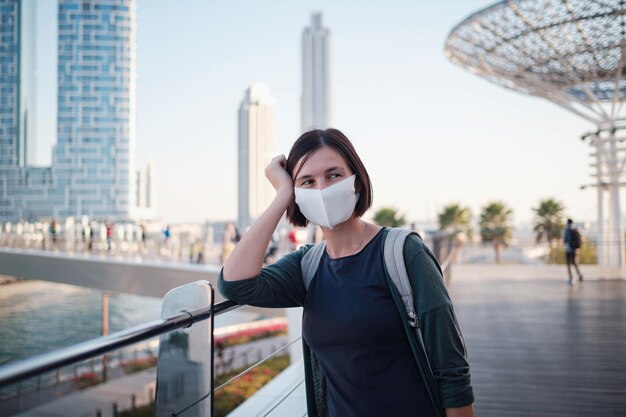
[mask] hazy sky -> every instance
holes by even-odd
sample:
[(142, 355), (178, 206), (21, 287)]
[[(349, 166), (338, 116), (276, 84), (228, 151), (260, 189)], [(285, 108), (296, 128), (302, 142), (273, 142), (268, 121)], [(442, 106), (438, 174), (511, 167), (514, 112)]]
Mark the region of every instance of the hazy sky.
[[(237, 204), (237, 109), (246, 88), (255, 80), (268, 83), (276, 100), (277, 154), (286, 154), (299, 134), (301, 80), (300, 37), (313, 11), (321, 11), (332, 34), (332, 123), (353, 141), (374, 181), (374, 209), (393, 205), (411, 220), (434, 220), (439, 209), (450, 201), (469, 205), (477, 219), (482, 205), (497, 198), (513, 207), (515, 222), (530, 221), (539, 198), (554, 197), (565, 203), (568, 215), (578, 220), (595, 220), (596, 196), (594, 189), (579, 191), (579, 185), (591, 182), (589, 147), (578, 139), (582, 133), (595, 128), (589, 123), (544, 100), (505, 90), (456, 67), (447, 60), (442, 49), (449, 30), (467, 15), (493, 2), (476, 0), (435, 2), (417, 1), (272, 1), (138, 0), (138, 130), (137, 153), (138, 167), (153, 159), (156, 169), (158, 213), (169, 222), (235, 219)], [(53, 47), (47, 47), (40, 62), (40, 132), (54, 132), (54, 114), (47, 103), (54, 103), (54, 69)], [(53, 37), (41, 35), (54, 29), (54, 1), (40, 0), (39, 42), (49, 46)], [(49, 160), (51, 141), (41, 140), (40, 161)]]

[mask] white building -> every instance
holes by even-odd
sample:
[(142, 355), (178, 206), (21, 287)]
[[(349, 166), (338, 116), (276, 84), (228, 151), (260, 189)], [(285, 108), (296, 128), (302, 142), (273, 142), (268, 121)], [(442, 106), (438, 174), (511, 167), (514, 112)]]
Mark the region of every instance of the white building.
[(265, 210), (271, 201), (274, 190), (264, 174), (265, 168), (274, 156), (275, 150), (275, 101), (270, 94), (270, 88), (266, 84), (255, 82), (247, 89), (239, 108), (238, 125), (238, 226), (242, 232)]
[(331, 98), (330, 61), (330, 30), (322, 26), (322, 13), (313, 13), (310, 26), (304, 29), (302, 37), (302, 85), (301, 108), (301, 127), (303, 132), (315, 128), (325, 129), (331, 125)]
[(156, 198), (155, 175), (154, 165), (152, 161), (149, 161), (144, 168), (137, 171), (136, 182), (135, 219), (146, 220), (154, 219), (156, 216)]

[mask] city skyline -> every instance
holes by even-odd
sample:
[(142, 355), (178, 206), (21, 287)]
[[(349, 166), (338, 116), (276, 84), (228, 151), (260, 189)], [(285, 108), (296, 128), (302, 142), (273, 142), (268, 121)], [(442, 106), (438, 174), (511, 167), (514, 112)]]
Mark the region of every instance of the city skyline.
[[(171, 13), (165, 1), (139, 2), (138, 163), (143, 164), (151, 158), (167, 176), (160, 175), (158, 189), (159, 214), (168, 222), (234, 219), (237, 213), (236, 118), (231, 109), (239, 104), (241, 87), (258, 78), (270, 84), (277, 103), (277, 153), (287, 153), (300, 132), (301, 34), (313, 11), (323, 11), (325, 23), (333, 30), (333, 125), (348, 134), (367, 165), (374, 185), (374, 207), (395, 206), (411, 220), (435, 219), (437, 210), (453, 200), (471, 207), (476, 219), (481, 206), (491, 199), (501, 199), (513, 207), (516, 221), (529, 221), (538, 199), (553, 196), (567, 204), (569, 215), (577, 219), (595, 220), (592, 190), (579, 191), (579, 186), (590, 182), (588, 148), (577, 139), (589, 126), (553, 105), (534, 98), (516, 95), (463, 72), (446, 61), (442, 46), (449, 30), (467, 15), (491, 2), (477, 1), (453, 2), (444, 7), (398, 1), (386, 6), (324, 2), (283, 5), (280, 12), (243, 1), (227, 5), (210, 5), (195, 1), (186, 2)], [(173, 34), (162, 31), (164, 23), (180, 30)], [(396, 170), (387, 169), (391, 159)], [(176, 147), (171, 146), (171, 138), (176, 138)]]

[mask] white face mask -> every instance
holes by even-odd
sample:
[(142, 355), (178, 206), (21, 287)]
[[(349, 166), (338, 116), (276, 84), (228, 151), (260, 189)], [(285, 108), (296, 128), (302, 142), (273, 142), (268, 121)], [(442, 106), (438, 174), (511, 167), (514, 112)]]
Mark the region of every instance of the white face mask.
[(326, 227), (331, 229), (337, 225), (346, 221), (352, 216), (359, 196), (354, 187), (356, 175), (353, 175), (339, 182), (321, 190), (315, 189), (295, 188), (295, 201), (303, 215), (311, 222), (320, 226)]

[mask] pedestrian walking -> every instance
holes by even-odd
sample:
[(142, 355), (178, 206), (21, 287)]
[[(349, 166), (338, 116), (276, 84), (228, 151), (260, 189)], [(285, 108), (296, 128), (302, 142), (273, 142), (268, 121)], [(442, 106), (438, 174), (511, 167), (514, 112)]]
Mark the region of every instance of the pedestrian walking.
[(105, 223), (106, 231), (107, 250), (110, 251), (112, 250), (112, 246), (113, 228), (113, 224), (108, 221)]
[(140, 226), (141, 240), (143, 249), (145, 249), (147, 248), (146, 241), (146, 228), (144, 224), (140, 224)]
[(576, 259), (577, 253), (582, 246), (582, 237), (578, 228), (574, 223), (572, 219), (568, 219), (566, 228), (563, 236), (563, 240), (565, 247), (566, 259), (568, 275), (568, 284), (573, 286), (572, 267), (574, 267), (578, 276), (578, 281), (583, 282), (583, 277), (579, 269)]

